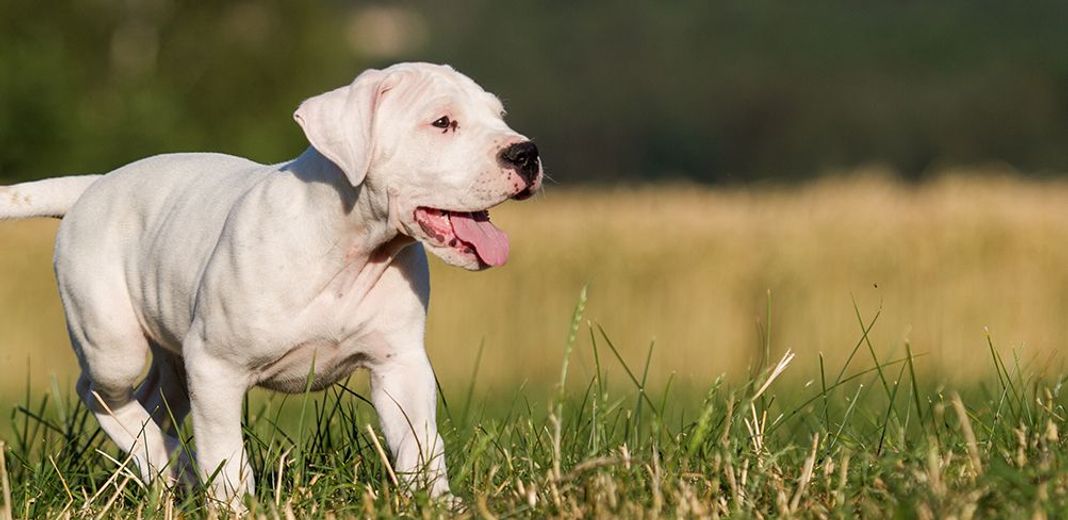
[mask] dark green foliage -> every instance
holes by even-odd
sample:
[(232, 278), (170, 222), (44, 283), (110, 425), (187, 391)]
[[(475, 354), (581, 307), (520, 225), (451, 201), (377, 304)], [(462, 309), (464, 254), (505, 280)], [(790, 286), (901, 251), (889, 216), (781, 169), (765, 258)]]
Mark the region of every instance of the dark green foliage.
[[(220, 2), (75, 0), (56, 3), (0, 0), (0, 180), (108, 170), (146, 155), (171, 151), (224, 151), (268, 162), (292, 157), (306, 145), (289, 116), (301, 99), (346, 83), (363, 68), (408, 59), (450, 62), (505, 99), (514, 126), (538, 140), (553, 178), (563, 182), (684, 177), (709, 182), (798, 179), (872, 162), (885, 163), (914, 179), (945, 166), (996, 162), (1037, 174), (1068, 171), (1068, 32), (1064, 28), (1068, 4), (1050, 0), (1023, 3), (955, 0), (944, 2), (710, 2), (704, 1), (603, 3), (458, 1), (390, 5), (340, 2)], [(402, 10), (407, 44), (385, 53), (356, 42), (360, 37), (383, 40), (372, 29), (389, 24), (384, 17), (356, 24), (366, 9)]]

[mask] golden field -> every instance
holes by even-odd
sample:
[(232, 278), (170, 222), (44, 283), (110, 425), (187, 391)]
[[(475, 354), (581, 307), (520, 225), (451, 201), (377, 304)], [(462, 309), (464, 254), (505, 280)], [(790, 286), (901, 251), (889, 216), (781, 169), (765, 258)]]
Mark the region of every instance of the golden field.
[[(788, 347), (798, 354), (799, 373), (815, 375), (820, 352), (835, 373), (861, 336), (853, 300), (867, 321), (882, 309), (870, 338), (882, 358), (901, 356), (906, 342), (924, 357), (917, 365), (944, 381), (965, 382), (990, 373), (986, 328), (1006, 358), (1015, 351), (1021, 365), (1039, 373), (1055, 373), (1063, 367), (1061, 352), (1068, 342), (1068, 183), (1029, 181), (987, 172), (949, 172), (938, 181), (908, 186), (877, 175), (837, 177), (798, 187), (755, 186), (743, 189), (713, 189), (685, 186), (554, 189), (527, 203), (511, 203), (494, 210), (494, 219), (512, 238), (512, 259), (502, 268), (473, 274), (432, 262), (433, 288), (428, 347), (442, 383), (452, 394), (467, 386), (483, 344), (478, 389), (511, 397), (523, 380), (542, 387), (556, 381), (570, 317), (580, 289), (589, 284), (588, 322), (602, 325), (630, 363), (641, 368), (650, 342), (656, 340), (649, 379), (660, 385), (672, 374), (681, 383), (703, 386), (722, 374), (739, 379), (760, 360), (769, 290), (771, 297), (771, 350), (776, 357)], [(67, 341), (50, 265), (56, 221), (0, 222), (0, 394), (47, 389), (54, 374), (64, 388), (72, 382), (75, 366)], [(588, 379), (594, 368), (585, 323), (571, 368), (577, 380)], [(862, 364), (871, 365), (870, 356), (862, 349)], [(602, 349), (602, 362), (612, 357)]]

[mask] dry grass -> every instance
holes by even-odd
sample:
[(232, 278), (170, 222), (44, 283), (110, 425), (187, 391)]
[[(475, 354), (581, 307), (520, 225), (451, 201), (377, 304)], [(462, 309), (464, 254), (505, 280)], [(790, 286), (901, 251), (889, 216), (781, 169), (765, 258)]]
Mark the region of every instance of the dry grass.
[[(590, 284), (588, 318), (609, 331), (628, 360), (643, 360), (650, 340), (657, 340), (649, 381), (659, 385), (673, 372), (680, 381), (702, 387), (722, 372), (735, 379), (760, 361), (768, 290), (772, 300), (771, 327), (775, 351), (792, 348), (807, 373), (821, 351), (830, 366), (840, 366), (856, 343), (858, 327), (852, 297), (867, 322), (881, 308), (879, 320), (870, 337), (888, 357), (898, 357), (908, 340), (914, 352), (926, 354), (922, 369), (962, 383), (989, 371), (984, 332), (987, 326), (1000, 344), (1040, 371), (1062, 367), (1054, 354), (1068, 342), (1068, 183), (1023, 181), (998, 175), (964, 176), (951, 173), (942, 180), (922, 186), (905, 186), (874, 175), (837, 178), (797, 188), (768, 187), (716, 190), (681, 186), (631, 189), (552, 189), (534, 202), (504, 205), (493, 214), (513, 239), (513, 259), (503, 268), (483, 273), (467, 273), (435, 263), (429, 347), (442, 383), (466, 386), (483, 341), (479, 388), (513, 388), (516, 381), (551, 382), (559, 373), (563, 330), (580, 287)], [(51, 275), (50, 258), (55, 222), (0, 222), (0, 362), (7, 366), (30, 366), (0, 381), (0, 394), (22, 390), (29, 376), (35, 389), (46, 388), (53, 373), (66, 385), (74, 368)], [(579, 380), (593, 376), (590, 353), (577, 351), (573, 364)]]

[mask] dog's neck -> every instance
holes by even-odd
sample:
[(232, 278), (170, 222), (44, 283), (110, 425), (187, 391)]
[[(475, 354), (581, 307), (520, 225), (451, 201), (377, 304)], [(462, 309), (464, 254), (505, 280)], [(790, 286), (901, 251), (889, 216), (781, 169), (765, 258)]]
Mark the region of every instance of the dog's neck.
[(344, 256), (337, 259), (339, 271), (329, 285), (333, 292), (363, 294), (376, 283), (385, 269), (407, 245), (414, 243), (414, 239), (400, 233), (388, 193), (384, 186), (378, 186), (370, 178), (355, 188), (335, 164), (310, 146), (302, 155), (290, 162), (282, 165), (280, 170), (291, 174), (300, 181), (310, 210), (320, 214), (324, 228), (315, 232), (333, 233), (337, 248), (333, 250)]
[(385, 186), (378, 185), (370, 174), (359, 186), (353, 186), (338, 166), (321, 154), (314, 147), (309, 147), (303, 154), (283, 166), (282, 170), (291, 173), (304, 184), (306, 195), (312, 203), (312, 210), (323, 214), (325, 223), (331, 223), (339, 245), (344, 247), (347, 259), (375, 261), (393, 257), (405, 246), (415, 241), (400, 232), (395, 209)]

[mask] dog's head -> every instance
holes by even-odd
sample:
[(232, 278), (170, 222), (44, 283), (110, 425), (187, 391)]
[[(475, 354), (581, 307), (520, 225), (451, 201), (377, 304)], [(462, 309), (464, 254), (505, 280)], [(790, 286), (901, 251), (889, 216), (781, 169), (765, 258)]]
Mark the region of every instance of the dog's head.
[(503, 120), (504, 111), (500, 101), (469, 78), (447, 66), (418, 63), (407, 63), (361, 73), (351, 85), (305, 100), (294, 115), (313, 147), (337, 165), (353, 186), (368, 182), (388, 193), (391, 217), (400, 232), (422, 242), (429, 250), (450, 264), (472, 270), (501, 265), (507, 260), (509, 248), (507, 235), (489, 221), (488, 209), (510, 199), (524, 200), (540, 189), (543, 173), (536, 146), (527, 138), (511, 129)]

